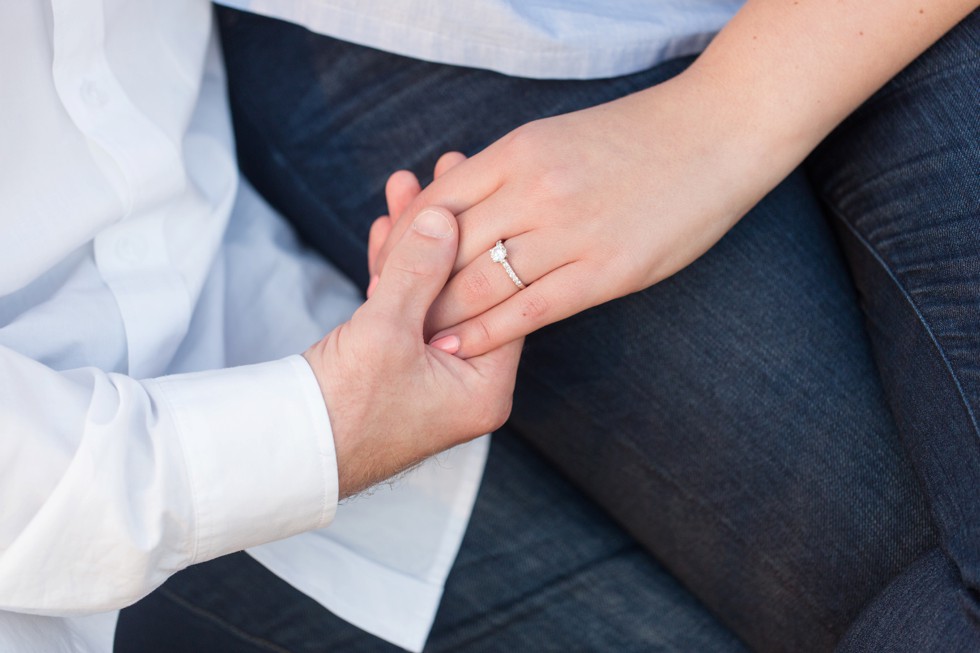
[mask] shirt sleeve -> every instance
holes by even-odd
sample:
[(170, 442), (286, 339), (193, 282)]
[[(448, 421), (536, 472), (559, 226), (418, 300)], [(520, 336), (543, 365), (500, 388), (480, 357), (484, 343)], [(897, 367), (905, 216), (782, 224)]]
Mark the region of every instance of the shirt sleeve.
[(67, 615), (112, 610), (136, 601), (187, 565), (326, 525), (334, 518), (337, 502), (337, 472), (332, 433), (317, 381), (305, 360), (299, 355), (261, 364), (140, 381), (90, 368), (58, 372), (8, 349), (0, 348), (0, 609), (40, 614)]

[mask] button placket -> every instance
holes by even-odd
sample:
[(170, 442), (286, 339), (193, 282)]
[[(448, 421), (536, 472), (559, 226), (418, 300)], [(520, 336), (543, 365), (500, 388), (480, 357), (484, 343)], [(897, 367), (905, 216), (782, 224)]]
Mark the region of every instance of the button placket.
[(109, 65), (105, 53), (104, 8), (102, 0), (52, 0), (54, 55), (52, 70), (56, 89), (66, 111), (81, 132), (106, 156), (97, 158), (97, 164), (119, 193), (127, 213), (134, 213), (183, 187), (185, 180), (179, 148), (166, 134), (135, 105)]
[(87, 105), (95, 109), (102, 109), (106, 107), (109, 102), (109, 96), (103, 85), (91, 79), (86, 78), (82, 80), (79, 91), (82, 99)]
[(141, 377), (153, 376), (162, 373), (185, 333), (190, 320), (191, 308), (186, 287), (181, 276), (170, 260), (164, 226), (169, 215), (166, 208), (151, 213), (133, 217), (103, 231), (95, 239), (96, 261), (103, 278), (113, 293), (119, 307), (127, 337), (128, 374)]
[(146, 260), (148, 248), (146, 241), (142, 236), (136, 235), (127, 235), (121, 237), (117, 240), (114, 248), (116, 256), (120, 262), (129, 267), (139, 267), (141, 263)]

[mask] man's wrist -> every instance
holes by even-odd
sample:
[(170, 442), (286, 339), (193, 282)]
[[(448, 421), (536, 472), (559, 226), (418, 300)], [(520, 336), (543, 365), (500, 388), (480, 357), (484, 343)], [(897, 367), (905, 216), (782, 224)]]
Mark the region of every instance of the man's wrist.
[[(334, 356), (338, 336), (335, 331), (309, 348), (303, 355), (318, 383), (321, 402), (328, 417), (335, 459), (338, 497), (342, 500), (364, 490), (383, 479), (389, 453), (388, 448), (372, 448), (371, 428), (370, 411), (378, 409), (371, 399), (353, 390), (358, 385), (351, 382), (349, 375), (355, 373), (365, 376), (366, 372), (338, 364), (328, 369), (327, 361), (337, 361), (341, 356)], [(347, 325), (343, 325), (337, 329), (345, 329)]]

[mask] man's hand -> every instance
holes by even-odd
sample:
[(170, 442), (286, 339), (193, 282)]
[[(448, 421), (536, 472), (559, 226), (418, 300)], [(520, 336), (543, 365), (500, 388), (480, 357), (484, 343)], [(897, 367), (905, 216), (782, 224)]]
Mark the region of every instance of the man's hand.
[(346, 324), (341, 325), (304, 354), (318, 378), (333, 430), (338, 462), (340, 493), (342, 498), (361, 491), (437, 453), (499, 427), (509, 415), (522, 341), (516, 341), (466, 361), (425, 343), (422, 324), (431, 305), (447, 281), (456, 255), (459, 234), (454, 216), (442, 208), (428, 208), (420, 211), (390, 249), (385, 267), (369, 298)]

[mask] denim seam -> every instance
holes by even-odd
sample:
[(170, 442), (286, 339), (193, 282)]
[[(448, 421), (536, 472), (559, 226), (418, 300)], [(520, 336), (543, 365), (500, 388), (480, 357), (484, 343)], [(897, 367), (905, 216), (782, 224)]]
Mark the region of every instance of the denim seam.
[(894, 284), (913, 311), (938, 352), (956, 388), (961, 403), (971, 421), (975, 435), (980, 441), (980, 425), (974, 412), (966, 396), (959, 378), (955, 372), (944, 349), (936, 335), (914, 300), (900, 281), (897, 276), (876, 249), (871, 244), (851, 223), (838, 208), (828, 202), (827, 206), (834, 215), (858, 240), (867, 251), (872, 255)]
[[(634, 460), (638, 462), (650, 473), (662, 479), (677, 490), (689, 503), (716, 516), (720, 525), (727, 531), (732, 538), (749, 548), (761, 549), (761, 547), (752, 547), (753, 543), (744, 538), (728, 520), (722, 512), (703, 502), (669, 477), (650, 465), (644, 462), (641, 453), (634, 442), (627, 440), (623, 443), (635, 454)], [(789, 580), (776, 563), (767, 556), (761, 554), (760, 559), (782, 585), (812, 609), (814, 613), (821, 616), (815, 617), (814, 621), (821, 626), (831, 635), (836, 638), (841, 637), (826, 619), (822, 608), (813, 601), (803, 587)], [(531, 372), (525, 372), (549, 389), (567, 405), (572, 405), (546, 382)], [(590, 415), (583, 416), (601, 429), (607, 426), (600, 424)], [(655, 552), (651, 551), (662, 564), (667, 565)], [(691, 590), (703, 604), (703, 599)], [(741, 640), (742, 634), (736, 632)], [(672, 570), (672, 575), (677, 577)]]
[(161, 588), (157, 591), (179, 606), (208, 621), (224, 630), (230, 634), (249, 643), (275, 653), (290, 653), (289, 650), (267, 640), (251, 634), (210, 611), (200, 607), (165, 588)]

